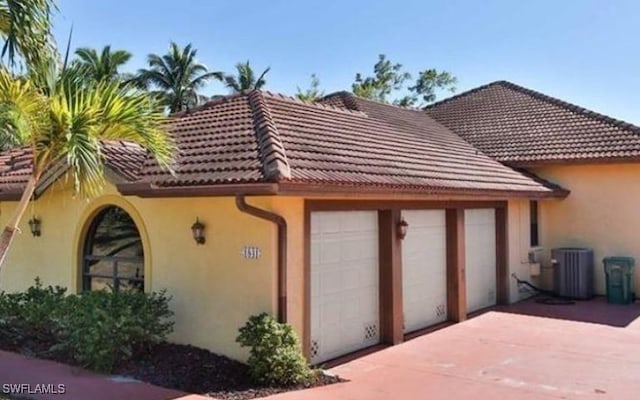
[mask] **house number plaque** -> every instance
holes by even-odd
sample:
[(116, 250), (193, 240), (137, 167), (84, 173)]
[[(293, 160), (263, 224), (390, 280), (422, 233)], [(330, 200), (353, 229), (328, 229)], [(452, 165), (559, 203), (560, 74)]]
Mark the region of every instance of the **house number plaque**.
[(241, 253), (245, 259), (257, 259), (261, 257), (261, 250), (259, 247), (251, 246), (246, 246), (242, 249)]

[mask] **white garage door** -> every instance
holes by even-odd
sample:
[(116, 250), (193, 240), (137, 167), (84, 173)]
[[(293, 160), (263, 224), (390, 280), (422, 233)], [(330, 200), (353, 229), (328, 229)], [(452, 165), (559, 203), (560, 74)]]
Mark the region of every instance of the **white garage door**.
[(310, 351), (312, 363), (318, 363), (379, 343), (379, 285), (378, 216), (376, 211), (349, 211), (347, 212), (312, 212), (311, 217), (311, 347)]
[(410, 332), (447, 320), (446, 305), (447, 298), (446, 281), (446, 229), (445, 210), (407, 210), (402, 212), (403, 217), (409, 224), (406, 236), (402, 244), (404, 328), (404, 332)]
[(467, 306), (469, 313), (496, 304), (496, 268), (495, 209), (474, 209), (465, 211), (465, 232), (466, 266)]

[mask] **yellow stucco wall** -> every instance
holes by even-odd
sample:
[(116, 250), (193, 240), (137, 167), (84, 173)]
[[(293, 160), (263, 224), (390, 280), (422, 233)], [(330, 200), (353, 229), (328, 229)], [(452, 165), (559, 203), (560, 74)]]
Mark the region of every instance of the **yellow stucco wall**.
[[(603, 257), (615, 255), (634, 257), (640, 264), (640, 206), (637, 200), (640, 195), (640, 164), (597, 164), (599, 165), (550, 166), (531, 169), (534, 173), (559, 184), (570, 190), (571, 194), (563, 201), (544, 201), (541, 208), (541, 237), (542, 245), (546, 250), (556, 247), (574, 246), (594, 248), (595, 260), (595, 286), (598, 294), (605, 294), (605, 279), (602, 262)], [(640, 289), (640, 271), (636, 270), (634, 284), (636, 292)], [(547, 251), (545, 259), (546, 266), (550, 263)]]
[(285, 218), (287, 222), (288, 234), (287, 259), (287, 294), (288, 298), (287, 313), (287, 319), (302, 339), (304, 324), (304, 199), (300, 197), (273, 197), (271, 205), (271, 209)]
[[(0, 286), (6, 290), (21, 290), (33, 284), (34, 277), (40, 277), (44, 284), (62, 285), (76, 292), (79, 273), (78, 255), (83, 231), (91, 216), (106, 204), (115, 204), (123, 207), (134, 219), (145, 240), (145, 286), (147, 290), (159, 291), (166, 288), (172, 297), (171, 307), (175, 313), (175, 331), (170, 340), (207, 348), (237, 359), (244, 359), (247, 353), (234, 342), (238, 330), (250, 315), (264, 312), (276, 313), (276, 274), (275, 263), (276, 229), (273, 224), (239, 212), (236, 208), (233, 198), (146, 199), (120, 196), (112, 185), (107, 185), (103, 195), (92, 200), (74, 199), (70, 189), (61, 184), (57, 184), (33, 204), (33, 212), (42, 219), (42, 236), (36, 239), (30, 234), (27, 222), (31, 213), (31, 207), (21, 224), (22, 233), (15, 240), (5, 265), (0, 273)], [(198, 246), (193, 240), (190, 228), (197, 216), (206, 224), (206, 244)], [(258, 260), (245, 259), (240, 252), (244, 246), (258, 246), (263, 252)], [(13, 202), (3, 202), (0, 206), (0, 222), (4, 224), (15, 205)], [(249, 198), (251, 204), (268, 209), (272, 207), (273, 198)]]
[[(37, 275), (44, 283), (65, 286), (75, 293), (79, 288), (79, 260), (85, 231), (93, 216), (106, 205), (114, 204), (124, 208), (133, 218), (142, 234), (145, 252), (145, 288), (155, 291), (167, 289), (172, 297), (171, 307), (175, 313), (176, 326), (171, 340), (195, 345), (242, 360), (248, 355), (235, 342), (237, 330), (250, 315), (264, 311), (275, 314), (277, 306), (276, 284), (277, 280), (276, 258), (277, 230), (274, 224), (239, 212), (232, 197), (149, 199), (119, 195), (112, 185), (107, 184), (103, 194), (92, 200), (74, 199), (68, 185), (58, 183), (33, 204), (21, 224), (22, 233), (17, 238), (12, 247), (6, 264), (0, 273), (0, 287), (9, 290), (22, 290), (31, 285)], [(288, 321), (301, 336), (304, 328), (304, 199), (300, 197), (248, 197), (250, 204), (278, 213), (286, 219), (288, 227)], [(528, 280), (528, 200), (511, 200), (509, 204), (509, 270)], [(206, 244), (198, 247), (192, 239), (190, 228), (196, 217), (206, 224)], [(27, 223), (32, 212), (42, 218), (42, 237), (32, 238)], [(240, 254), (243, 246), (257, 246), (263, 251), (259, 260), (247, 260)], [(2, 202), (0, 206), (0, 223), (5, 223), (14, 206), (15, 202)], [(527, 294), (519, 291), (514, 281), (510, 280), (510, 300), (515, 302)]]

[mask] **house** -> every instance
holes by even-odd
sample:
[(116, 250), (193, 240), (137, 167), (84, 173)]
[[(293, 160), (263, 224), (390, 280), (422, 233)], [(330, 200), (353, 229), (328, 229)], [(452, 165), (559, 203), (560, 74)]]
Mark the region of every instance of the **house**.
[[(561, 201), (531, 202), (533, 215), (537, 215), (539, 236), (532, 237), (530, 248), (538, 249), (542, 262), (544, 280), (539, 283), (548, 285), (551, 275), (550, 249), (560, 247), (585, 247), (594, 249), (595, 267), (595, 289), (597, 294), (605, 294), (605, 276), (602, 259), (608, 256), (630, 256), (640, 261), (640, 214), (636, 199), (640, 191), (640, 127), (577, 106), (509, 82), (499, 81), (472, 90), (431, 105), (426, 112), (490, 157), (510, 167), (553, 182), (570, 191), (570, 195)], [(640, 288), (640, 274), (634, 274), (634, 288)]]
[[(522, 296), (510, 274), (529, 277), (528, 255), (531, 245), (530, 201), (537, 201), (541, 208), (540, 239), (543, 246), (561, 244), (562, 230), (580, 229), (551, 227), (556, 218), (576, 202), (564, 187), (541, 178), (547, 176), (582, 194), (586, 182), (574, 182), (547, 166), (522, 172), (503, 164), (503, 160), (472, 141), (449, 121), (435, 113), (445, 102), (426, 112), (376, 103), (344, 92), (329, 95), (314, 105), (267, 92), (255, 91), (220, 98), (171, 118), (170, 127), (179, 147), (175, 176), (159, 168), (138, 146), (120, 142), (103, 142), (108, 181), (102, 195), (91, 199), (73, 198), (65, 167), (50, 171), (37, 188), (35, 197), (0, 275), (0, 286), (5, 290), (23, 290), (38, 276), (46, 284), (66, 286), (72, 292), (110, 287), (154, 291), (168, 289), (176, 323), (172, 341), (192, 344), (242, 360), (247, 355), (235, 342), (237, 331), (251, 315), (266, 311), (291, 324), (301, 336), (305, 353), (315, 364), (382, 342), (396, 345), (408, 334), (447, 320), (462, 321), (470, 313), (498, 303), (515, 302)], [(16, 204), (30, 171), (30, 152), (17, 148), (0, 155), (0, 222), (5, 223)], [(29, 235), (28, 219), (36, 217), (41, 221), (41, 235)], [(601, 163), (584, 173), (600, 176), (597, 168), (611, 168)]]

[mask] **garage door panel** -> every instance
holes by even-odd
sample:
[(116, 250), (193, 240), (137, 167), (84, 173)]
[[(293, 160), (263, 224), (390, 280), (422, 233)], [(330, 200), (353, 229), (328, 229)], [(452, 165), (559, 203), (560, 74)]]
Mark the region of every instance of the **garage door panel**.
[(496, 304), (496, 252), (495, 229), (495, 209), (490, 209), (465, 210), (465, 235), (466, 267), (467, 307), (470, 313)]
[(311, 299), (311, 304), (312, 304), (310, 308), (311, 314), (310, 322), (311, 322), (310, 327), (312, 332), (318, 332), (321, 326), (320, 320), (321, 322), (321, 316), (320, 318), (321, 310), (322, 308), (317, 300)]
[(315, 225), (318, 229), (316, 233), (328, 234), (331, 233), (339, 233), (341, 229), (341, 221), (338, 215), (331, 215), (331, 213), (322, 213), (323, 215), (312, 213), (312, 227)]
[(352, 290), (356, 289), (361, 286), (361, 282), (363, 278), (362, 273), (358, 268), (348, 268), (343, 273), (343, 278), (344, 276), (342, 288), (344, 290)]
[(340, 311), (341, 319), (346, 321), (351, 320), (358, 318), (358, 314), (360, 309), (361, 309), (362, 305), (358, 303), (358, 295), (345, 296), (346, 301), (342, 303), (342, 308)]
[(318, 296), (321, 292), (322, 285), (321, 284), (321, 274), (317, 272), (311, 272), (310, 277), (311, 281), (310, 288), (312, 295), (313, 298), (317, 298)]
[(331, 301), (324, 301), (320, 303), (321, 311), (320, 316), (322, 324), (339, 324), (342, 311), (341, 306), (342, 302), (337, 300), (333, 300)]
[(310, 257), (310, 261), (312, 265), (319, 265), (321, 262), (321, 254), (322, 254), (321, 250), (322, 246), (321, 243), (316, 242), (312, 242), (310, 246), (311, 255)]
[(311, 254), (311, 293), (312, 310), (311, 345), (311, 362), (319, 363), (379, 342), (379, 276), (377, 211), (346, 211), (344, 212), (314, 212), (311, 216), (311, 251), (319, 254)]
[(342, 271), (338, 268), (334, 267), (325, 269), (322, 273), (322, 277), (320, 278), (321, 284), (321, 296), (329, 296), (338, 294), (344, 290), (343, 286), (344, 280)]
[(377, 248), (376, 250), (376, 254), (373, 254), (371, 250), (371, 245), (372, 241), (377, 240), (377, 236), (371, 235), (363, 235), (365, 236), (353, 237), (343, 237), (341, 244), (341, 261), (352, 261), (356, 260), (361, 261), (366, 259), (377, 260)]
[(342, 328), (341, 324), (328, 324), (323, 326), (322, 333), (322, 337), (321, 348), (339, 348), (344, 338), (345, 333)]
[(379, 297), (375, 297), (368, 295), (372, 292), (378, 292), (378, 287), (370, 286), (365, 289), (361, 291), (361, 295), (360, 299), (361, 309), (369, 311), (367, 320), (369, 324), (379, 319), (378, 311), (379, 307)]
[[(360, 286), (370, 288), (377, 287), (379, 283), (378, 263), (376, 262), (375, 264), (371, 263), (362, 266), (359, 270), (359, 276)], [(372, 275), (371, 270), (376, 269), (376, 273)]]
[(342, 244), (339, 238), (329, 234), (330, 235), (323, 235), (324, 239), (320, 246), (320, 258), (319, 267), (332, 263), (336, 263), (340, 262), (341, 253), (342, 248)]
[(444, 210), (408, 210), (401, 213), (410, 226), (402, 245), (404, 328), (408, 332), (426, 327), (446, 320), (446, 222)]
[(336, 213), (333, 218), (337, 218), (341, 224), (341, 232), (346, 233), (352, 232), (360, 235), (366, 233), (377, 233), (377, 225), (371, 225), (372, 215), (374, 215), (377, 220), (377, 212), (369, 211), (348, 211), (346, 212)]
[(484, 226), (494, 224), (495, 220), (495, 209), (489, 208), (485, 209), (469, 209), (465, 211), (465, 224), (467, 227), (472, 226)]

